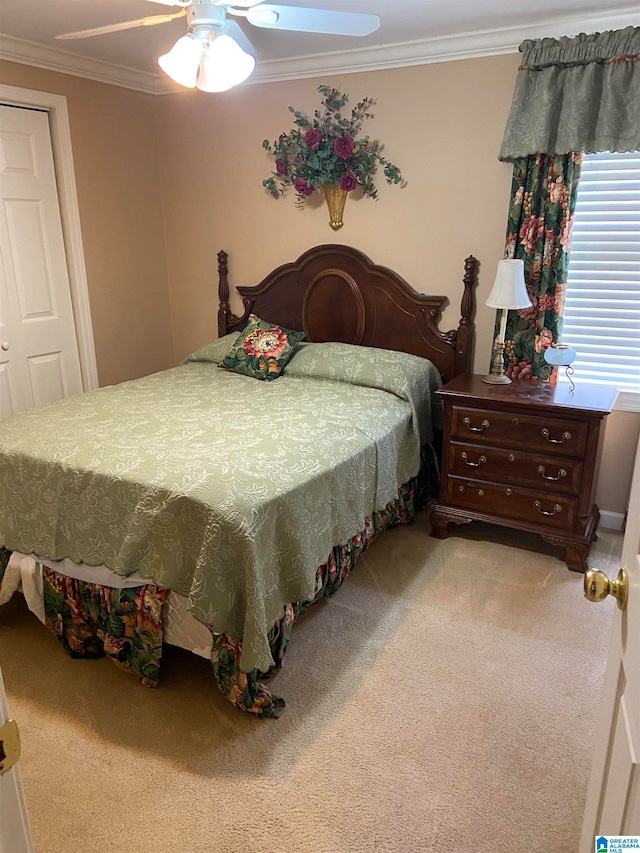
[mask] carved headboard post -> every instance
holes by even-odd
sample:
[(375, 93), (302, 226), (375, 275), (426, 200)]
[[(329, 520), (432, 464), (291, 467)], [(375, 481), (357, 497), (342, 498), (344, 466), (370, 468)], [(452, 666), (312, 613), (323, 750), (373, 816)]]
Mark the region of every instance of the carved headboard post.
[(228, 317), (230, 313), (229, 298), (228, 271), (228, 266), (227, 264), (228, 256), (226, 252), (222, 250), (217, 254), (218, 260), (219, 288), (218, 333), (219, 337), (226, 335), (228, 330)]
[(465, 271), (463, 279), (464, 290), (461, 302), (461, 317), (456, 337), (455, 374), (470, 372), (472, 368), (473, 342), (473, 315), (475, 303), (474, 288), (477, 282), (477, 274), (478, 262), (475, 257), (469, 256), (465, 261)]

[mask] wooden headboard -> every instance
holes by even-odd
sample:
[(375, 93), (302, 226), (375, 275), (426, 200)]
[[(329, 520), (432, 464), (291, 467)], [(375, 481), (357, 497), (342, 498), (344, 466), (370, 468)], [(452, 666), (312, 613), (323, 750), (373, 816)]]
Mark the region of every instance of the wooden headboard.
[(314, 342), (334, 341), (403, 351), (429, 358), (438, 368), (445, 382), (471, 369), (473, 342), (474, 288), (477, 276), (477, 260), (471, 256), (465, 260), (460, 320), (457, 329), (442, 333), (437, 326), (448, 297), (420, 294), (392, 270), (374, 264), (360, 251), (347, 246), (328, 244), (310, 249), (294, 262), (280, 266), (254, 287), (237, 287), (245, 308), (242, 317), (232, 314), (229, 305), (227, 253), (218, 252), (219, 292), (218, 333), (222, 336), (245, 327), (250, 313), (288, 328), (305, 331), (306, 340)]

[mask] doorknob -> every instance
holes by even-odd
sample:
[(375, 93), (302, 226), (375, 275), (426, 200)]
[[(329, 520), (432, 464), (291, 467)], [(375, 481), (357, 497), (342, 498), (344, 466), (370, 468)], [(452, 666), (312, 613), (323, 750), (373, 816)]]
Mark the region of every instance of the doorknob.
[(584, 592), (585, 596), (588, 600), (596, 603), (602, 601), (609, 595), (611, 595), (616, 598), (618, 608), (622, 610), (626, 608), (628, 597), (629, 578), (627, 569), (622, 566), (615, 580), (611, 580), (600, 570), (589, 569), (585, 572), (584, 579)]
[(9, 350), (10, 346), (10, 342), (6, 341), (1, 344), (1, 346), (2, 350), (6, 351)]

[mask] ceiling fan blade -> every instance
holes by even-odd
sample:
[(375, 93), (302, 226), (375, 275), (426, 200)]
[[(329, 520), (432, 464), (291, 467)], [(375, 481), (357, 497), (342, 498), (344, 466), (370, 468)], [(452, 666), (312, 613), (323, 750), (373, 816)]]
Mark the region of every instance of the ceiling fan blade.
[(79, 39), (144, 26), (152, 26), (165, 23), (184, 16), (187, 12), (184, 10), (171, 15), (162, 15), (132, 20), (85, 30), (57, 35), (56, 39), (62, 40), (71, 39)]
[(227, 20), (225, 24), (225, 32), (234, 39), (245, 52), (255, 57), (255, 49), (237, 22), (232, 20)]
[(372, 14), (356, 13), (266, 4), (247, 9), (246, 16), (250, 23), (258, 27), (297, 31), (342, 35), (361, 36), (367, 35), (377, 30), (380, 25), (379, 16)]
[(193, 0), (150, 0), (148, 1), (163, 5), (184, 7), (188, 6), (192, 4)]

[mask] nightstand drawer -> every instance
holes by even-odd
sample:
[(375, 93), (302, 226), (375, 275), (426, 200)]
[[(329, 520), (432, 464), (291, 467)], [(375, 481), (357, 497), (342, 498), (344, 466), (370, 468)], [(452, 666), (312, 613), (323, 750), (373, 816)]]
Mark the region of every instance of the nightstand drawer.
[(451, 436), (452, 440), (524, 450), (529, 452), (558, 455), (575, 458), (584, 458), (588, 432), (588, 424), (582, 421), (532, 415), (458, 406), (454, 405), (451, 408)]
[(580, 460), (557, 458), (514, 450), (464, 443), (451, 442), (447, 452), (447, 470), (451, 475), (528, 487), (538, 490), (547, 489), (551, 492), (579, 494), (583, 464)]
[(448, 504), (492, 516), (512, 519), (535, 525), (571, 530), (576, 520), (577, 499), (566, 495), (559, 495), (549, 491), (540, 491), (502, 486), (478, 480), (449, 476), (446, 481), (445, 499)]

